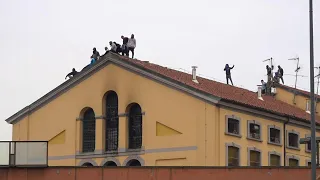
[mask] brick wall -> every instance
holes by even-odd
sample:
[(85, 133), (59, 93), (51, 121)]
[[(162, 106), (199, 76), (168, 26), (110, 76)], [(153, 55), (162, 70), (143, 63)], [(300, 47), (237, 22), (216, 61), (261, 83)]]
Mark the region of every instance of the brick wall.
[[(248, 168), (198, 168), (177, 168), (149, 167), (126, 168), (124, 167), (113, 168), (91, 167), (82, 168), (66, 167), (52, 167), (48, 168), (30, 168), (26, 169), (20, 168), (0, 168), (0, 180), (271, 180), (305, 180), (310, 179), (310, 169), (304, 168), (291, 169), (287, 168), (275, 168), (271, 169), (267, 168), (260, 168), (256, 169)], [(318, 173), (320, 176), (320, 169), (318, 169)]]

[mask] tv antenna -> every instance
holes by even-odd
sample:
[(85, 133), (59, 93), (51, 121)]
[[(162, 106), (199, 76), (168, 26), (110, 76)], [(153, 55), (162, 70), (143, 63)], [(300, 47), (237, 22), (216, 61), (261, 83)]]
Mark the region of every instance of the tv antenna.
[(272, 71), (272, 73), (274, 68), (273, 65), (273, 58), (271, 56), (271, 58), (264, 60), (263, 61), (263, 62), (270, 61), (270, 63)]
[(301, 68), (299, 65), (299, 57), (295, 57), (297, 58), (291, 58), (287, 60), (292, 60), (297, 61), (297, 65), (295, 71), (296, 72), (295, 79), (295, 84), (294, 89), (295, 91), (294, 92), (293, 103), (296, 104), (295, 100), (296, 96), (296, 91), (297, 81), (298, 73)]

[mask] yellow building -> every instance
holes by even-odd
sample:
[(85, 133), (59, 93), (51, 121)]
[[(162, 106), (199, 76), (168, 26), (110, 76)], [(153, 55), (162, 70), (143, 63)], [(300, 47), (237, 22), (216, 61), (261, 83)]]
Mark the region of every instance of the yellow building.
[(310, 145), (299, 145), (299, 139), (310, 135), (310, 115), (305, 108), (306, 97), (300, 94), (296, 95), (296, 104), (292, 100), (291, 91), (280, 85), (277, 89), (274, 96), (259, 96), (259, 93), (198, 77), (194, 68), (191, 75), (144, 61), (135, 60), (109, 53), (103, 57), (95, 64), (79, 73), (33, 103), (10, 117), (6, 121), (13, 125), (13, 141), (49, 141), (49, 165), (74, 166), (115, 166), (233, 166), (306, 166), (310, 161)]

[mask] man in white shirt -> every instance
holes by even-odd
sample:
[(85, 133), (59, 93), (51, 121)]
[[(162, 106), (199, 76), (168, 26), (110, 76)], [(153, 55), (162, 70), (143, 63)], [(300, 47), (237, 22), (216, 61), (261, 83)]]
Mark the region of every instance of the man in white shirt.
[(111, 41), (109, 43), (111, 47), (111, 52), (116, 53), (117, 53), (117, 47), (115, 43)]
[(132, 53), (132, 59), (134, 56), (134, 50), (136, 46), (136, 39), (134, 38), (134, 34), (132, 34), (130, 39), (128, 40), (128, 44), (127, 44), (129, 52), (131, 51)]

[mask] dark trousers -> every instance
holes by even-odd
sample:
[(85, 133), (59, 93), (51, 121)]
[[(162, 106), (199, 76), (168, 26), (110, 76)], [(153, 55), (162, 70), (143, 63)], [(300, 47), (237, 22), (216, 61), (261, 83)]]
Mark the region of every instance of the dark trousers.
[(123, 57), (124, 55), (129, 56), (129, 51), (127, 45), (123, 44), (122, 47), (122, 53)]
[(283, 76), (278, 77), (281, 79), (283, 85), (284, 83)]
[(231, 83), (233, 86), (233, 84), (232, 80), (231, 75), (226, 75), (227, 84), (229, 84), (229, 78)]
[(131, 50), (132, 54), (132, 58), (134, 58), (134, 49), (136, 49), (132, 47), (128, 47), (128, 52), (129, 50), (128, 54)]

